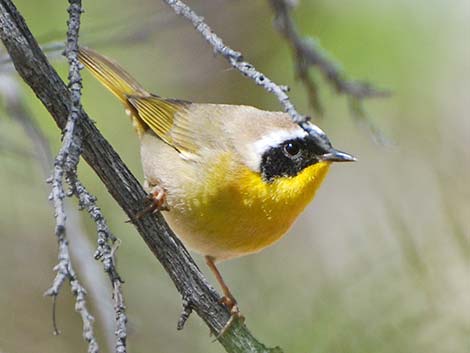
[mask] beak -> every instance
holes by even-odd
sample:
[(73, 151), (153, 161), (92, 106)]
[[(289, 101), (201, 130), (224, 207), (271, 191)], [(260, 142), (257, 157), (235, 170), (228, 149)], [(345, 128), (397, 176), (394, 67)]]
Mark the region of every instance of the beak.
[(353, 156), (347, 153), (332, 149), (331, 152), (319, 156), (320, 160), (324, 161), (339, 162), (353, 162), (358, 160)]

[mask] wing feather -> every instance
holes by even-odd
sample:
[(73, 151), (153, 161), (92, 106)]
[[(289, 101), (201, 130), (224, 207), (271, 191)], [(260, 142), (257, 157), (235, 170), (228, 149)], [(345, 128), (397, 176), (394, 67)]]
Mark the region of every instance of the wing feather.
[(197, 116), (197, 119), (190, 119), (188, 112), (194, 106), (191, 102), (173, 99), (165, 99), (147, 92), (130, 74), (114, 61), (88, 48), (80, 47), (79, 52), (79, 59), (101, 83), (113, 93), (128, 109), (140, 138), (144, 135), (148, 129), (152, 129), (156, 136), (188, 158), (196, 154), (200, 148), (201, 140), (195, 137), (207, 131), (200, 131), (200, 125), (205, 123), (205, 114)]
[(191, 129), (191, 125), (188, 119), (188, 110), (189, 102), (164, 99), (156, 96), (145, 97), (131, 96), (127, 99), (135, 109), (140, 119), (160, 138), (165, 142), (180, 151), (195, 154), (199, 148), (194, 141), (194, 133)]

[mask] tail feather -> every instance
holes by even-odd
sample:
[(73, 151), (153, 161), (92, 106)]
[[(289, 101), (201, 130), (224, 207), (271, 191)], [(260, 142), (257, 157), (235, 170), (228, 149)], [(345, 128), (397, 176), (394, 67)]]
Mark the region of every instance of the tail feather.
[[(88, 48), (80, 47), (78, 57), (81, 63), (108, 89), (123, 103), (129, 116), (131, 117), (134, 127), (138, 135), (142, 137), (149, 128), (162, 140), (179, 151), (184, 149), (188, 151), (194, 150), (194, 143), (184, 138), (175, 138), (171, 132), (174, 129), (181, 132), (188, 129), (183, 127), (190, 124), (184, 121), (188, 115), (175, 113), (180, 112), (184, 112), (189, 103), (181, 101), (165, 99), (153, 94), (148, 93), (138, 82), (117, 63)], [(175, 121), (175, 116), (179, 116), (178, 121)]]
[(136, 95), (149, 96), (148, 92), (132, 77), (120, 65), (113, 61), (88, 48), (80, 47), (78, 56), (81, 63), (106, 87), (123, 103), (127, 106), (129, 104), (128, 97), (132, 95)]

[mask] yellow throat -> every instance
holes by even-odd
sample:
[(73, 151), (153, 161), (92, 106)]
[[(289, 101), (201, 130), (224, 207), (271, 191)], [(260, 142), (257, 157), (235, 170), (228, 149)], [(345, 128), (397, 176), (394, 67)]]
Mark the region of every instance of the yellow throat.
[(269, 183), (265, 182), (259, 174), (252, 171), (245, 167), (227, 178), (223, 177), (230, 163), (230, 156), (226, 155), (215, 164), (204, 184), (203, 188), (192, 192), (188, 189), (185, 203), (169, 212), (164, 214), (170, 225), (189, 247), (202, 254), (209, 254), (219, 261), (257, 252), (279, 240), (288, 230), (295, 220), (313, 198), (329, 169), (330, 162), (320, 162), (306, 168), (294, 177), (280, 177)]

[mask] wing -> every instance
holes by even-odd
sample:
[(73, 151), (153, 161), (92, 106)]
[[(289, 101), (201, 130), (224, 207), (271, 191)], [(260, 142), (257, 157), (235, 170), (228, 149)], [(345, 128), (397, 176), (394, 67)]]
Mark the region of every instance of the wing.
[(191, 127), (191, 123), (189, 120), (189, 112), (190, 102), (175, 100), (161, 98), (157, 96), (142, 97), (138, 96), (129, 96), (128, 101), (135, 111), (134, 113), (162, 140), (182, 153), (186, 153), (196, 154), (199, 148), (195, 140), (194, 131)]
[(80, 47), (79, 52), (79, 59), (102, 84), (108, 89), (125, 105), (133, 119), (137, 131), (140, 137), (150, 128), (155, 135), (178, 151), (187, 155), (197, 153), (198, 147), (195, 141), (193, 129), (189, 120), (188, 109), (190, 102), (162, 98), (156, 95), (148, 93), (135, 79), (116, 62), (88, 48)]

